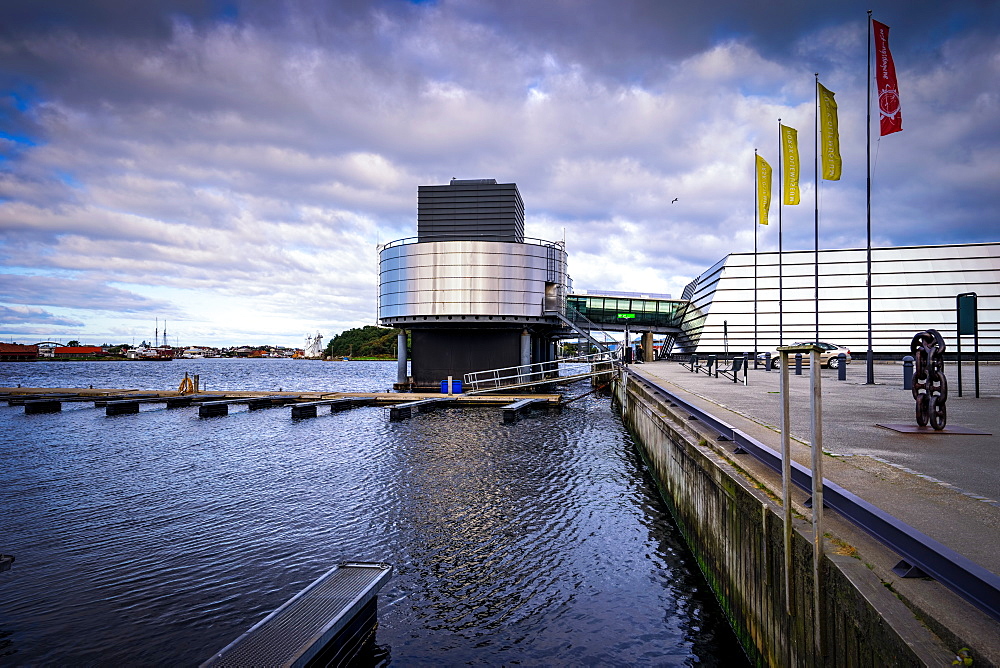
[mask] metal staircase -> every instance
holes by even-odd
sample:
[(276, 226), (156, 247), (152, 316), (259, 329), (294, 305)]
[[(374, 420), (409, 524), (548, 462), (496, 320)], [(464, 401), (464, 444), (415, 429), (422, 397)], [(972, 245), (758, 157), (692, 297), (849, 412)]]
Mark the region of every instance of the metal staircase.
[[(558, 311), (546, 311), (544, 315), (557, 318), (571, 329), (597, 347), (600, 352), (610, 352), (605, 342), (599, 341), (592, 336), (589, 332), (595, 330), (600, 331), (610, 337), (605, 330), (591, 321), (584, 315), (572, 307), (567, 306), (566, 311), (572, 318), (568, 318)], [(578, 322), (582, 322), (589, 331), (577, 324)]]

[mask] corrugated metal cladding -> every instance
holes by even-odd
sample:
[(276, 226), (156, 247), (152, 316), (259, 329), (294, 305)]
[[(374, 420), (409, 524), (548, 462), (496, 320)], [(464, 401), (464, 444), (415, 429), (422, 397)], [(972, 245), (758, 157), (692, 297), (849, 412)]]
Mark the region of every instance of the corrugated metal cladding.
[(524, 242), (524, 205), (515, 183), (499, 184), (491, 179), (476, 180), (454, 180), (448, 185), (419, 186), (417, 232), (419, 242), (454, 240)]
[[(977, 292), (980, 351), (1000, 354), (1000, 243), (872, 248), (872, 347), (875, 354), (908, 354), (913, 334), (928, 328), (937, 329), (945, 339), (948, 353), (956, 351), (956, 298), (959, 293)], [(674, 350), (683, 353), (714, 353), (724, 350), (751, 351), (754, 343), (754, 253), (729, 254), (691, 283), (690, 300)], [(781, 256), (782, 289), (779, 294), (779, 255), (774, 252), (760, 252), (756, 259), (757, 325), (758, 351), (773, 351), (776, 345), (815, 339), (815, 271), (813, 251), (785, 251)], [(853, 355), (863, 355), (867, 347), (867, 276), (866, 249), (819, 250), (819, 339), (851, 348)], [(972, 336), (963, 338), (963, 351), (972, 349)]]
[(462, 240), (402, 244), (384, 248), (380, 253), (380, 286), (379, 317), (385, 325), (396, 325), (393, 319), (425, 316), (435, 318), (458, 315), (486, 316), (543, 317), (545, 309), (565, 312), (566, 253), (561, 244), (519, 243)]

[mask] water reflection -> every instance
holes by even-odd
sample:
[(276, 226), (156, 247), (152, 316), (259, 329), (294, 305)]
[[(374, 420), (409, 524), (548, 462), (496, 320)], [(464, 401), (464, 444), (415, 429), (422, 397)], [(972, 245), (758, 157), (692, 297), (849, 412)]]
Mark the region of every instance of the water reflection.
[[(137, 415), (106, 418), (102, 411), (81, 407), (52, 415), (24, 416), (20, 409), (2, 407), (0, 506), (4, 511), (3, 550), (18, 556), (14, 569), (0, 576), (0, 609), (5, 610), (4, 641), (12, 663), (199, 663), (341, 559), (393, 562), (395, 575), (380, 596), (379, 661), (399, 664), (669, 664), (743, 662), (733, 639), (621, 424), (605, 400), (590, 397), (555, 415), (540, 414), (506, 426), (495, 409), (448, 409), (389, 423), (382, 409), (369, 407), (292, 422), (286, 409), (236, 412), (222, 419), (199, 420), (196, 409), (146, 410)], [(301, 380), (276, 375), (271, 361), (251, 367), (262, 383), (290, 387)], [(363, 370), (370, 385), (390, 383), (396, 367), (374, 364)], [(359, 372), (360, 364), (308, 365), (317, 373)]]

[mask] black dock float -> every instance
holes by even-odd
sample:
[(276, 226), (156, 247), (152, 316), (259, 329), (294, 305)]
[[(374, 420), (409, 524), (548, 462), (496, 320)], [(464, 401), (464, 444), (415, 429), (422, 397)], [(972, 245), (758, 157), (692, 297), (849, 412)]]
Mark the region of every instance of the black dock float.
[(223, 416), (228, 415), (228, 409), (229, 403), (233, 403), (229, 400), (220, 400), (205, 402), (199, 404), (199, 417), (204, 417)]
[(455, 397), (451, 396), (443, 396), (402, 403), (390, 407), (390, 420), (394, 421), (409, 418), (412, 414), (412, 408), (420, 412), (432, 410), (438, 407), (438, 405), (447, 402), (454, 401)]
[(543, 403), (547, 403), (547, 399), (543, 398), (525, 398), (504, 406), (502, 408), (503, 421), (506, 423), (516, 422), (520, 416), (534, 404)]
[(10, 569), (14, 560), (14, 556), (10, 555), (0, 554), (0, 572), (6, 571)]
[(312, 418), (317, 416), (317, 410), (319, 406), (329, 405), (331, 412), (348, 409), (358, 406), (366, 406), (371, 405), (376, 401), (372, 398), (366, 397), (342, 397), (344, 398), (329, 399), (306, 402), (292, 405), (291, 418)]
[(232, 404), (248, 404), (250, 410), (255, 410), (263, 408), (267, 408), (282, 404), (274, 402), (284, 402), (294, 400), (282, 395), (276, 395), (274, 396), (224, 398), (211, 401), (207, 401), (199, 403), (199, 416), (204, 417), (223, 416), (228, 415), (228, 407)]
[(392, 569), (388, 564), (364, 563), (343, 563), (333, 568), (202, 664), (202, 668), (229, 666), (274, 666), (349, 665), (356, 652), (373, 639), (377, 622), (376, 609), (377, 593), (390, 578)]
[(282, 406), (295, 401), (294, 397), (282, 395), (267, 396), (254, 398), (247, 401), (249, 410), (256, 410)]
[(136, 400), (121, 400), (106, 402), (104, 404), (107, 416), (140, 413), (139, 405), (143, 400)]
[(23, 402), (25, 414), (37, 414), (59, 412), (62, 408), (62, 402), (57, 399), (35, 399)]

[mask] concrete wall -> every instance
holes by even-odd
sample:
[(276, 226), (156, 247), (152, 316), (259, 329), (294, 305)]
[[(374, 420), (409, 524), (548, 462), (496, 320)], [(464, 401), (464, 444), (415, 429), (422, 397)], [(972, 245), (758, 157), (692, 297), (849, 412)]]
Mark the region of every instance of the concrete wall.
[(615, 383), (615, 397), (660, 490), (697, 561), (749, 656), (756, 665), (785, 666), (839, 665), (880, 666), (946, 665), (951, 659), (905, 607), (859, 559), (835, 553), (837, 547), (829, 543), (823, 566), (825, 657), (816, 655), (812, 606), (812, 561), (811, 526), (800, 519), (793, 534), (792, 611), (788, 614), (785, 607), (782, 512), (780, 504), (746, 473), (733, 465), (708, 444), (715, 435), (669, 405), (665, 396), (626, 372), (618, 372)]

